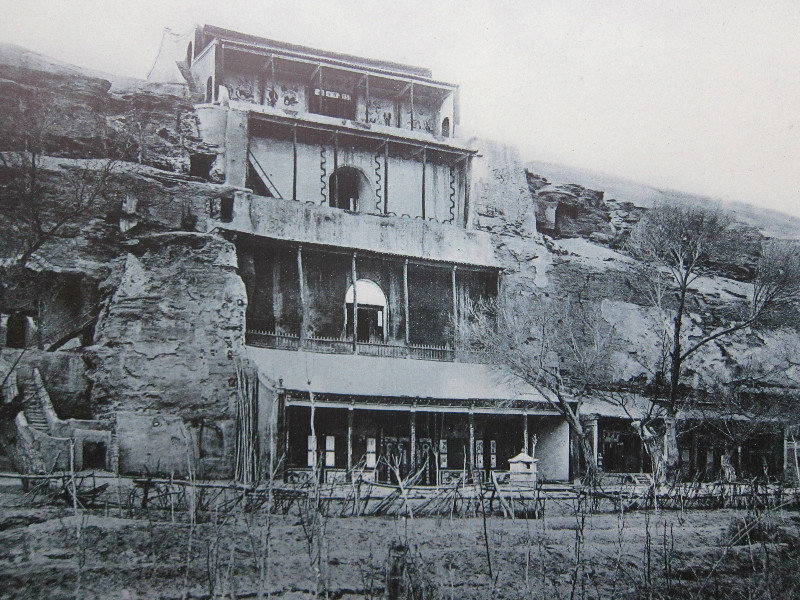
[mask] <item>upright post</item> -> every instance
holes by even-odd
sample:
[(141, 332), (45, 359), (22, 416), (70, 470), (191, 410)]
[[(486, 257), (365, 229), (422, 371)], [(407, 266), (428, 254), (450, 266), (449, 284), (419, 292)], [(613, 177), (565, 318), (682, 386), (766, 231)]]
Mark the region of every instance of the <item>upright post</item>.
[(416, 469), (416, 407), (412, 407), (410, 413), (410, 457), (411, 473), (413, 474)]
[(335, 188), (334, 203), (336, 207), (339, 207), (339, 198), (340, 192), (338, 184), (338, 133), (334, 132), (334, 163), (333, 180), (333, 184)]
[(459, 331), (458, 297), (457, 292), (456, 272), (457, 266), (453, 265), (451, 272), (452, 303), (453, 319), (453, 344), (454, 360), (457, 361), (457, 347)]
[(388, 169), (389, 147), (389, 143), (387, 139), (384, 145), (384, 214), (388, 214), (388, 200), (389, 188)]
[(523, 414), (523, 451), (526, 455), (529, 451), (529, 432), (528, 415), (526, 411)]
[(426, 175), (427, 153), (427, 149), (423, 147), (422, 160), (422, 178), (421, 201), (421, 215), (424, 221), (426, 217)]
[(472, 158), (471, 156), (467, 158), (465, 167), (464, 198), (464, 227), (469, 228), (471, 224), (470, 214), (471, 210), (470, 199), (471, 174), (472, 170)]
[(405, 258), (403, 272), (403, 284), (404, 304), (405, 338), (405, 343), (407, 347), (410, 343), (410, 325), (409, 302), (408, 275), (408, 269), (409, 263), (408, 259)]
[(587, 422), (591, 438), (594, 466), (598, 465), (599, 434), (598, 429), (598, 419), (597, 415), (592, 415), (588, 417)]
[(413, 81), (410, 85), (410, 120), (411, 130), (414, 130), (415, 126), (414, 119), (414, 86)]
[(349, 473), (352, 469), (353, 447), (353, 435), (354, 413), (352, 402), (348, 409), (347, 429), (347, 470)]
[(307, 304), (304, 274), (303, 263), (302, 246), (298, 246), (297, 253), (297, 263), (299, 283), (299, 289), (301, 308), (300, 346), (304, 346), (304, 342), (307, 336), (308, 314), (308, 308)]
[(369, 104), (370, 100), (369, 79), (369, 75), (365, 73), (365, 123), (369, 123)]
[(357, 276), (356, 259), (357, 255), (354, 251), (352, 255), (351, 268), (351, 274), (353, 289), (353, 352), (357, 354), (358, 352), (358, 309), (357, 286)]
[(283, 471), (285, 474), (290, 466), (290, 415), (289, 406), (287, 406), (287, 401), (286, 394), (282, 392), (280, 397), (283, 410), (283, 422), (284, 426), (283, 437)]
[(473, 407), (470, 407), (468, 416), (469, 430), (469, 451), (468, 455), (470, 476), (475, 467), (475, 420)]
[(292, 199), (296, 201), (297, 199), (297, 126), (293, 124), (293, 165), (292, 194)]

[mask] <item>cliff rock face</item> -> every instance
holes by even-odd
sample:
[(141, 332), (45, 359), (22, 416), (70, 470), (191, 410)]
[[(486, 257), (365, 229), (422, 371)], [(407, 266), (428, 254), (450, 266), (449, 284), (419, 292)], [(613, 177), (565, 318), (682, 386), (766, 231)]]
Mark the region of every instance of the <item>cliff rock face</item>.
[(129, 78), (118, 78), (64, 64), (15, 46), (0, 43), (0, 151), (18, 150), (33, 144), (41, 151), (52, 156), (79, 158), (112, 158), (132, 161), (179, 173), (191, 173), (193, 163), (209, 162), (201, 157), (214, 155), (218, 149), (203, 144), (198, 131), (198, 121), (188, 87), (172, 84), (156, 84)]
[(230, 243), (214, 235), (187, 233), (169, 233), (152, 236), (141, 241), (144, 253), (139, 256), (130, 253), (118, 265), (112, 278), (119, 280), (112, 294), (107, 298), (95, 331), (95, 353), (103, 359), (94, 374), (93, 400), (99, 405), (136, 410), (178, 409), (209, 416), (221, 416), (227, 414), (235, 398), (235, 387), (230, 380), (236, 376), (232, 358), (242, 349), (246, 300), (245, 288), (236, 271), (237, 265), (235, 247)]
[(95, 346), (90, 348), (94, 361), (92, 399), (95, 410), (115, 422), (119, 445), (118, 466), (121, 472), (153, 471), (156, 458), (162, 474), (185, 473), (188, 456), (193, 465), (199, 461), (203, 474), (228, 474), (233, 450), (236, 389), (235, 359), (243, 348), (247, 298), (244, 284), (237, 273), (236, 247), (218, 236), (192, 233), (157, 234), (141, 240), (139, 251), (119, 261), (107, 283), (110, 290), (95, 331)]
[[(618, 385), (640, 385), (649, 380), (663, 355), (661, 332), (665, 328), (665, 315), (651, 305), (638, 282), (634, 259), (625, 254), (624, 244), (630, 230), (649, 209), (607, 198), (604, 193), (571, 183), (552, 183), (545, 178), (523, 168), (515, 152), (496, 144), (481, 143), (482, 163), (477, 173), (476, 226), (493, 234), (497, 255), (504, 265), (506, 290), (519, 285), (545, 298), (580, 299), (591, 315), (613, 332), (608, 346), (609, 376)], [(729, 261), (710, 265), (706, 273), (695, 281), (684, 330), (684, 343), (699, 340), (728, 320), (732, 312), (742, 308), (752, 287), (751, 283), (763, 236), (753, 227), (737, 222), (737, 248)], [(800, 347), (800, 335), (785, 314), (757, 330), (749, 328), (709, 344), (689, 360), (687, 382), (702, 387), (706, 381), (726, 381), (755, 369), (770, 355), (773, 372), (776, 361)], [(800, 379), (786, 371), (772, 382), (796, 386)], [(523, 174), (528, 191), (527, 197), (518, 191)]]

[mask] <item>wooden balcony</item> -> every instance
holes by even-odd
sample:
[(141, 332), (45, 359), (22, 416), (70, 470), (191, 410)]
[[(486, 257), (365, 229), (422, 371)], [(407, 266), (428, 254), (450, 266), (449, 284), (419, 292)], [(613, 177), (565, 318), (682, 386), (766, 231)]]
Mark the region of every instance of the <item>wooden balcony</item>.
[(327, 337), (310, 337), (301, 340), (299, 336), (276, 331), (250, 329), (246, 330), (246, 344), (255, 347), (289, 350), (302, 350), (334, 354), (359, 354), (370, 356), (451, 362), (456, 361), (475, 363), (488, 363), (487, 357), (473, 352), (456, 350), (450, 346), (408, 344), (395, 344), (376, 341), (359, 341), (354, 344), (352, 337), (333, 338)]

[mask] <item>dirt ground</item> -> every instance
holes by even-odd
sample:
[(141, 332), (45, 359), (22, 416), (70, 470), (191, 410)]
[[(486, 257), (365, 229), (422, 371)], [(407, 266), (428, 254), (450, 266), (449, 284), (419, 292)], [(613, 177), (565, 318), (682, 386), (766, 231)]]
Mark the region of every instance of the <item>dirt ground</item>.
[[(317, 514), (269, 516), (262, 514), (207, 515), (206, 522), (191, 525), (167, 513), (146, 518), (122, 518), (112, 509), (93, 509), (76, 516), (70, 507), (31, 502), (17, 485), (0, 485), (0, 598), (256, 598), (260, 588), (263, 597), (284, 598), (384, 598), (389, 550), (394, 544), (399, 597), (425, 599), (500, 598), (800, 598), (799, 516), (792, 512), (763, 513), (758, 521), (743, 511), (633, 512), (625, 514), (579, 514), (572, 505), (551, 503), (541, 520), (512, 520), (495, 517), (483, 518), (324, 518)], [(727, 543), (742, 531), (738, 544)]]

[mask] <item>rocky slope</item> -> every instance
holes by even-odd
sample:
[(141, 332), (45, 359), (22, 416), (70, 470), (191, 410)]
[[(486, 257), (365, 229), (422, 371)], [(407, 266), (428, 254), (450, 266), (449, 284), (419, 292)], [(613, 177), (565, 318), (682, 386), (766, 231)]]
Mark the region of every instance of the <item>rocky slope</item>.
[[(99, 204), (82, 216), (79, 236), (65, 240), (51, 239), (37, 254), (30, 267), (43, 273), (70, 273), (91, 278), (106, 309), (111, 298), (130, 292), (138, 268), (149, 283), (137, 286), (131, 310), (144, 312), (143, 320), (163, 318), (177, 328), (163, 343), (178, 341), (187, 326), (181, 310), (202, 311), (193, 298), (182, 298), (180, 306), (168, 306), (153, 300), (158, 288), (178, 284), (170, 280), (166, 249), (147, 246), (150, 234), (184, 231), (204, 232), (209, 205), (230, 190), (193, 173), (193, 157), (212, 155), (218, 150), (201, 143), (190, 92), (177, 86), (160, 87), (133, 80), (118, 80), (64, 65), (14, 47), (0, 47), (0, 152), (20, 150), (31, 133), (19, 125), (26, 112), (40, 119), (44, 114), (47, 126), (38, 136), (45, 157), (40, 166), (47, 199), (55, 207), (73, 192), (76, 177), (91, 167), (91, 159), (115, 158), (115, 172)], [(583, 182), (561, 180), (531, 164), (525, 166), (516, 150), (495, 142), (476, 140), (482, 155), (474, 170), (475, 226), (492, 234), (497, 253), (506, 268), (507, 282), (524, 282), (545, 295), (558, 298), (581, 293), (601, 318), (619, 331), (612, 349), (616, 378), (625, 383), (647, 377), (658, 342), (652, 338), (659, 319), (636, 287), (631, 259), (623, 252), (626, 235), (657, 196), (637, 193), (633, 186), (624, 197), (614, 188), (589, 187)], [(689, 339), (717, 327), (723, 316), (745, 298), (763, 232), (742, 223), (740, 252), (731, 263), (717, 265), (695, 284), (699, 292), (692, 301)], [(744, 369), (744, 363), (784, 354), (794, 345), (798, 334), (784, 322), (775, 322), (770, 330), (742, 332), (738, 337), (709, 345), (692, 366), (696, 373), (720, 371), (728, 377)], [(95, 398), (101, 402), (119, 393), (133, 397), (143, 391), (151, 406), (172, 406), (183, 403), (182, 391), (169, 386), (163, 394), (142, 379), (140, 366), (122, 361), (103, 373), (95, 372)], [(88, 360), (114, 353), (111, 331), (120, 332), (125, 320), (107, 309), (98, 326)], [(193, 384), (181, 386), (190, 395), (207, 384), (207, 374), (217, 368), (218, 357), (208, 356), (199, 368)], [(215, 302), (222, 297), (203, 288), (192, 258), (184, 253), (177, 258), (187, 269), (202, 298)], [(121, 389), (113, 374), (121, 375), (132, 367), (131, 387)], [(233, 289), (228, 265), (215, 280), (226, 289)], [(220, 352), (233, 348), (224, 334), (211, 344)], [(139, 332), (130, 333), (132, 352), (139, 351)], [(142, 365), (159, 349), (143, 349)], [(233, 291), (224, 302), (239, 306)], [(219, 389), (227, 404), (231, 388)], [(11, 295), (4, 293), (0, 301), (7, 304)]]

